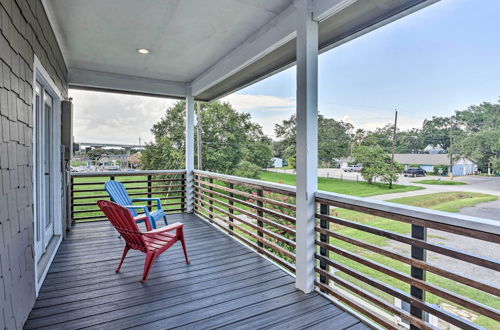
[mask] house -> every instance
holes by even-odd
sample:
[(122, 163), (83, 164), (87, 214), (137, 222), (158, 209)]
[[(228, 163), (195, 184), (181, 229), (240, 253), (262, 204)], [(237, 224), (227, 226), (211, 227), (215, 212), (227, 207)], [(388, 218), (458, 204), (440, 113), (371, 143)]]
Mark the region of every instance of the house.
[[(493, 295), (498, 289), (426, 261), (426, 249), (496, 271), (498, 262), (426, 242), (426, 228), (433, 228), (490, 242), (500, 242), (500, 227), (498, 222), (317, 190), (318, 54), (333, 48), (430, 5), (435, 0), (379, 0), (375, 1), (309, 0), (226, 0), (223, 6), (217, 1), (187, 0), (0, 0), (0, 327), (7, 329), (99, 327), (103, 328), (150, 327), (258, 328), (266, 326), (298, 328), (399, 328), (402, 321), (419, 328), (427, 327), (427, 313), (460, 328), (471, 328), (470, 321), (425, 301), (426, 291), (482, 316), (499, 320), (499, 311), (425, 280), (427, 271)], [(296, 64), (297, 68), (296, 108), (297, 122), (297, 181), (293, 186), (195, 170), (195, 101), (213, 101)], [(71, 173), (73, 105), (68, 95), (69, 88), (158, 96), (186, 100), (185, 168), (173, 170)], [(192, 264), (179, 263), (174, 250), (156, 263), (149, 283), (139, 283), (133, 275), (145, 266), (138, 254), (127, 259), (120, 275), (113, 272), (124, 244), (95, 204), (95, 198), (107, 198), (102, 182), (123, 178), (133, 197), (157, 197), (164, 205), (171, 223), (184, 222)], [(411, 246), (411, 258), (330, 230), (330, 223), (353, 227), (353, 223), (330, 215), (330, 209), (339, 207), (413, 224), (411, 237), (358, 223), (353, 229), (387, 237)], [(411, 268), (411, 274), (399, 272), (333, 242), (330, 236), (379, 255), (393, 257)], [(412, 291), (395, 288), (354, 268), (356, 262), (407, 284)], [(411, 309), (400, 308), (372, 294), (362, 285), (370, 285), (390, 296), (411, 304)], [(338, 269), (352, 276), (338, 276)]]
[(273, 167), (275, 168), (279, 168), (283, 167), (283, 160), (282, 158), (274, 157), (272, 159)]
[[(429, 173), (434, 173), (436, 168), (443, 168), (444, 173), (448, 173), (450, 161), (449, 154), (433, 153), (435, 154), (395, 154), (394, 157), (395, 161), (405, 166), (405, 169), (411, 166), (417, 165)], [(453, 155), (452, 172), (454, 176), (458, 176), (473, 175), (477, 169), (477, 165), (471, 160), (465, 157), (460, 156), (454, 157)]]

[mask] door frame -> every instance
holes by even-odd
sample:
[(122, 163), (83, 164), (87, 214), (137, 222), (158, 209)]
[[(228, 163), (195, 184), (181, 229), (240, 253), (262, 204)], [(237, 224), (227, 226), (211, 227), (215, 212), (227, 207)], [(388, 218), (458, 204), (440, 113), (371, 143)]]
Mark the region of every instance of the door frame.
[[(32, 179), (33, 177), (33, 195), (34, 215), (33, 228), (34, 232), (33, 237), (35, 287), (37, 296), (55, 255), (62, 240), (62, 189), (61, 154), (61, 137), (60, 133), (61, 121), (61, 102), (63, 99), (61, 92), (35, 54), (34, 58), (32, 107), (33, 117), (32, 152), (33, 164)], [(37, 163), (36, 152), (37, 139), (38, 131), (36, 113), (36, 92), (35, 87), (37, 80), (44, 86), (53, 98), (52, 117), (52, 125), (50, 135), (53, 142), (50, 146), (52, 148), (51, 153), (51, 171), (53, 174), (51, 177), (51, 195), (49, 199), (51, 203), (53, 219), (54, 233), (51, 244), (54, 248), (46, 251), (51, 255), (43, 256), (48, 258), (43, 269), (39, 269), (38, 262), (41, 257), (35, 250), (37, 239), (36, 225), (44, 205), (41, 205), (38, 200), (37, 189), (37, 174), (40, 169)], [(42, 228), (42, 236), (44, 236), (45, 228)]]

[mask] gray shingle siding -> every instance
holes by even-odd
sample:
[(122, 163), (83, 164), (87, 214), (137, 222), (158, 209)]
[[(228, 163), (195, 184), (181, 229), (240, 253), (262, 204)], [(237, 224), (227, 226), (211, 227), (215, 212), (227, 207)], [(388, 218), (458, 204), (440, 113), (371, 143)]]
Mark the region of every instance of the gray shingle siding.
[(33, 223), (34, 219), (33, 204), (32, 156), (33, 150), (32, 142), (33, 130), (32, 96), (33, 92), (33, 66), (35, 54), (63, 94), (67, 96), (67, 69), (50, 24), (40, 0), (0, 0), (0, 177), (0, 328), (11, 329), (22, 328), (35, 300), (33, 236)]

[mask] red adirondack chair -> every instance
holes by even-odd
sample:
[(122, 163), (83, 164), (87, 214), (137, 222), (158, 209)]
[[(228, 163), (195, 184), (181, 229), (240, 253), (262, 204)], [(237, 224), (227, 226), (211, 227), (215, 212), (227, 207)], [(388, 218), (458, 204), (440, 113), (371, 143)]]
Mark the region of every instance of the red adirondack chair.
[[(146, 257), (142, 282), (146, 282), (154, 262), (158, 256), (169, 248), (178, 241), (181, 241), (185, 257), (186, 263), (190, 263), (187, 252), (183, 230), (184, 223), (176, 223), (157, 229), (145, 232), (140, 231), (131, 213), (128, 209), (110, 201), (101, 200), (96, 203), (111, 223), (124, 239), (126, 243), (122, 257), (116, 271), (119, 272), (123, 262), (129, 250), (132, 249), (146, 253)], [(175, 230), (175, 234), (169, 232)]]

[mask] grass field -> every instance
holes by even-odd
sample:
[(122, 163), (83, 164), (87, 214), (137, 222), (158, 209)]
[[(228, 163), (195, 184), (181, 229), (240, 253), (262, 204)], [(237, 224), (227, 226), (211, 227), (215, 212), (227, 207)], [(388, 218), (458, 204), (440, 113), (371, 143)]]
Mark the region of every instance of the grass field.
[(423, 180), (412, 182), (415, 183), (423, 184), (436, 185), (466, 185), (466, 183), (458, 181), (441, 180), (431, 179), (426, 179), (428, 180)]
[[(360, 182), (330, 178), (322, 178), (318, 178), (318, 185), (320, 190), (344, 194), (361, 197), (366, 197), (383, 194), (397, 193), (409, 191), (419, 190), (424, 188), (413, 186), (409, 186), (394, 184), (392, 189), (389, 189), (388, 184), (378, 183), (369, 184), (365, 182)], [(286, 184), (291, 185), (296, 185), (296, 176), (293, 174), (279, 173), (275, 172), (263, 171), (260, 176), (261, 180)]]

